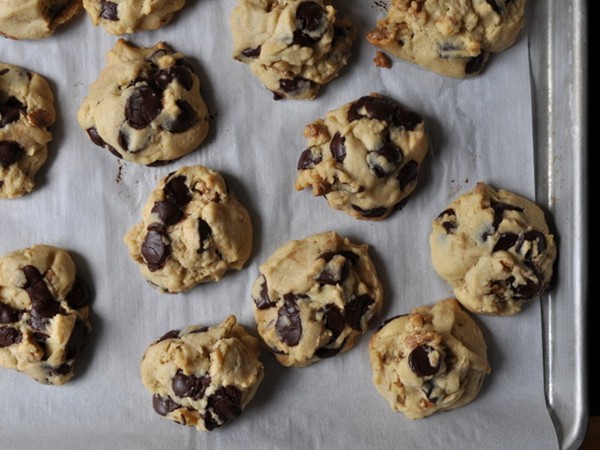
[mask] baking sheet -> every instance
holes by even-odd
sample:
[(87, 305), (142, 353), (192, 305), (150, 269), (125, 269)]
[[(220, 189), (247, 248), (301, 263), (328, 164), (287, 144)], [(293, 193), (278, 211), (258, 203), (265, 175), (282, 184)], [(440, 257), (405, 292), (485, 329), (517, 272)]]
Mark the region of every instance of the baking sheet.
[[(188, 56), (202, 80), (202, 91), (212, 116), (209, 137), (197, 151), (172, 164), (152, 169), (121, 161), (92, 144), (76, 122), (76, 112), (90, 85), (104, 65), (104, 55), (118, 39), (93, 26), (83, 13), (53, 37), (39, 41), (0, 41), (0, 60), (39, 72), (49, 80), (57, 98), (58, 117), (48, 162), (38, 177), (38, 189), (22, 199), (2, 201), (0, 253), (43, 242), (69, 249), (94, 293), (94, 334), (78, 360), (76, 377), (63, 387), (42, 386), (16, 371), (0, 370), (3, 395), (0, 403), (2, 448), (129, 448), (133, 449), (192, 448), (394, 448), (567, 448), (579, 438), (583, 414), (569, 406), (564, 397), (574, 393), (574, 404), (582, 404), (581, 373), (575, 365), (566, 377), (557, 375), (556, 364), (567, 350), (580, 358), (580, 336), (568, 325), (561, 327), (561, 337), (568, 336), (568, 349), (554, 348), (554, 365), (548, 365), (548, 344), (556, 344), (547, 311), (575, 293), (563, 280), (581, 275), (572, 264), (577, 255), (560, 253), (559, 281), (551, 293), (513, 318), (477, 317), (486, 337), (492, 369), (477, 400), (463, 408), (414, 422), (391, 410), (372, 385), (367, 349), (370, 330), (350, 352), (302, 369), (285, 369), (263, 351), (266, 376), (254, 399), (238, 420), (208, 434), (161, 419), (151, 408), (151, 397), (140, 382), (139, 361), (147, 345), (166, 331), (195, 323), (213, 325), (232, 313), (254, 333), (250, 287), (258, 273), (258, 266), (282, 243), (329, 229), (369, 245), (386, 293), (383, 316), (392, 316), (451, 295), (448, 287), (434, 272), (429, 259), (428, 237), (431, 220), (455, 197), (481, 180), (541, 201), (552, 213), (562, 243), (572, 241), (571, 232), (556, 191), (569, 198), (572, 186), (549, 184), (540, 175), (540, 153), (545, 154), (539, 131), (539, 89), (543, 87), (538, 50), (550, 57), (546, 41), (530, 34), (541, 25), (532, 25), (531, 13), (557, 14), (555, 9), (546, 10), (538, 0), (528, 11), (527, 28), (515, 46), (492, 59), (483, 75), (473, 80), (447, 79), (395, 60), (391, 69), (376, 68), (372, 61), (376, 51), (363, 38), (384, 11), (381, 1), (338, 2), (338, 8), (351, 18), (359, 31), (352, 59), (339, 78), (328, 84), (315, 101), (275, 101), (243, 64), (232, 60), (228, 18), (235, 1), (189, 1), (185, 9), (164, 29), (131, 35), (129, 41), (146, 47), (162, 40)], [(329, 208), (324, 200), (292, 189), (298, 156), (304, 148), (303, 127), (326, 112), (372, 91), (387, 95), (426, 117), (432, 146), (422, 170), (419, 187), (403, 210), (379, 223), (360, 222)], [(159, 179), (180, 166), (200, 163), (221, 172), (251, 213), (255, 230), (254, 251), (246, 268), (184, 294), (166, 295), (154, 291), (140, 276), (121, 239), (128, 228), (140, 220), (141, 207)], [(573, 302), (567, 312), (573, 321), (581, 308)], [(574, 167), (562, 177), (573, 177), (579, 167)]]

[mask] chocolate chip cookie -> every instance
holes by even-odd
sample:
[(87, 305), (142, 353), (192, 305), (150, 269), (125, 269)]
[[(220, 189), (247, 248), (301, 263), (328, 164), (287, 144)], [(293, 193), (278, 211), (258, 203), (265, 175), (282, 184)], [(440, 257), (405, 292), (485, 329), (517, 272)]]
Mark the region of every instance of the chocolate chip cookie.
[(55, 33), (56, 28), (72, 19), (81, 9), (81, 0), (0, 0), (0, 34), (14, 39), (40, 39), (50, 36)]
[(148, 347), (143, 356), (140, 367), (142, 381), (145, 387), (153, 394), (152, 405), (157, 414), (183, 425), (194, 426), (199, 430), (210, 431), (238, 417), (253, 397), (263, 378), (264, 369), (259, 359), (260, 345), (257, 339), (248, 334), (232, 314), (221, 324), (213, 327), (191, 326), (181, 330), (172, 330)]
[(164, 293), (176, 293), (189, 290), (199, 284), (221, 279), (229, 269), (240, 270), (248, 259), (252, 248), (253, 228), (248, 212), (228, 187), (220, 174), (203, 166), (187, 166), (179, 169), (161, 180), (146, 202), (142, 212), (142, 221), (130, 229), (124, 238), (132, 258), (139, 266), (142, 276), (153, 286)]
[(474, 76), (480, 73), (490, 54), (503, 51), (514, 44), (524, 24), (525, 6), (526, 0), (395, 0), (388, 6), (387, 17), (377, 22), (377, 27), (366, 36), (369, 42), (402, 60), (410, 62), (442, 75), (460, 78)]
[(109, 33), (115, 35), (128, 34), (143, 30), (154, 30), (163, 27), (171, 21), (174, 14), (185, 6), (185, 0), (83, 0), (83, 6), (95, 26), (100, 25)]
[(48, 128), (55, 120), (54, 96), (44, 77), (20, 67), (0, 62), (0, 198), (12, 198), (19, 197), (32, 191), (35, 185), (35, 175), (46, 161), (48, 152), (47, 145), (52, 139), (52, 135)]
[(46, 245), (36, 245), (31, 247), (15, 251), (0, 257), (0, 366), (14, 369), (27, 374), (39, 382), (45, 384), (61, 385), (72, 379), (74, 362), (91, 333), (89, 297), (89, 291), (86, 284), (77, 276), (75, 264), (68, 252), (62, 249)]
[(395, 210), (402, 208), (417, 185), (418, 170), (428, 150), (428, 140), (424, 122), (421, 116), (405, 108), (389, 98), (376, 94), (370, 94), (328, 113), (325, 119), (320, 119), (308, 125), (304, 132), (309, 146), (301, 153), (297, 166), (298, 171), (295, 187), (298, 191), (311, 186), (314, 196), (324, 196), (331, 207), (342, 211), (357, 219), (372, 220), (383, 220)]
[(321, 87), (339, 75), (342, 68), (346, 66), (351, 53), (351, 47), (355, 37), (355, 31), (349, 20), (341, 17), (328, 0), (240, 0), (230, 15), (230, 26), (233, 37), (233, 58), (248, 65), (253, 74), (258, 77), (265, 87), (274, 94), (275, 99), (287, 98), (294, 99), (312, 99), (316, 97)]
[(258, 332), (268, 348), (282, 365), (301, 367), (352, 349), (358, 337), (364, 333), (380, 312), (383, 301), (383, 291), (373, 263), (368, 253), (368, 245), (356, 244), (334, 232), (325, 232), (299, 240), (292, 240), (275, 251), (260, 267), (260, 274), (252, 286), (252, 295), (255, 319), (258, 326)]
[(196, 149), (206, 137), (209, 125), (207, 108), (201, 95), (199, 79), (182, 54), (175, 52), (161, 41), (152, 47), (135, 47), (120, 38), (107, 56), (107, 63), (96, 81), (90, 85), (88, 94), (78, 111), (78, 121), (93, 143), (106, 149), (119, 158), (145, 165), (154, 165), (173, 161)]
[(485, 377), (490, 371), (487, 359), (487, 347), (483, 334), (477, 324), (454, 298), (449, 298), (431, 306), (424, 306), (413, 309), (410, 314), (389, 319), (373, 334), (369, 346), (369, 353), (373, 374), (373, 381), (378, 391), (389, 403), (392, 409), (403, 412), (409, 419), (420, 419), (441, 411), (447, 411), (461, 407), (473, 401), (479, 393)]
[(501, 189), (497, 190), (480, 181), (473, 190), (460, 196), (441, 212), (433, 222), (430, 243), (433, 266), (439, 275), (451, 285), (458, 300), (472, 312), (507, 316), (519, 313), (526, 302), (540, 296), (549, 285), (553, 272), (553, 266), (557, 253), (554, 237), (550, 232), (542, 209), (531, 201), (513, 193)]

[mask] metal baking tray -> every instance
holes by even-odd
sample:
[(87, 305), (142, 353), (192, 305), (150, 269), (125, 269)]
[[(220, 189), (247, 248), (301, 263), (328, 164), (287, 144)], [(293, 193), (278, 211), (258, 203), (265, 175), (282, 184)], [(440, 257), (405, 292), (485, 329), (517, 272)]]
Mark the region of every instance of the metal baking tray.
[(551, 212), (560, 235), (556, 285), (548, 295), (548, 302), (542, 302), (542, 320), (545, 390), (547, 404), (561, 449), (578, 449), (585, 436), (588, 418), (586, 319), (588, 246), (587, 241), (588, 214), (587, 207), (587, 44), (587, 2), (583, 0), (568, 1), (532, 1), (532, 12), (529, 31), (530, 55), (532, 74), (536, 160), (536, 193), (538, 202)]

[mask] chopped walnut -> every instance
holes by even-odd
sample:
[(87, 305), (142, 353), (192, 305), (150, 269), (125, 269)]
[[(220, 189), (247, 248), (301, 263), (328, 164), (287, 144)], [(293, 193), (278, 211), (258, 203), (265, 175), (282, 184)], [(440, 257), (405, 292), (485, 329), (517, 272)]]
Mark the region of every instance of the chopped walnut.
[(380, 51), (377, 51), (375, 57), (373, 61), (377, 67), (388, 68), (390, 68), (392, 65), (391, 59), (384, 53)]

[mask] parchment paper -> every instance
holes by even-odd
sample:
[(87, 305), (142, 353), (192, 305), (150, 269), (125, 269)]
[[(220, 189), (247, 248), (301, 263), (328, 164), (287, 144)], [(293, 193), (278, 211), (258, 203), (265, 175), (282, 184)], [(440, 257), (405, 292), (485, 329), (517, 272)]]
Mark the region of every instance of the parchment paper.
[[(371, 329), (351, 351), (302, 369), (283, 369), (267, 351), (261, 355), (267, 374), (255, 398), (238, 419), (208, 434), (160, 418), (151, 407), (151, 394), (140, 384), (139, 361), (147, 345), (167, 331), (196, 323), (214, 325), (232, 313), (255, 334), (250, 287), (258, 273), (258, 266), (283, 243), (329, 229), (369, 245), (386, 293), (382, 319), (452, 295), (448, 286), (431, 267), (428, 240), (432, 220), (453, 199), (481, 180), (534, 199), (532, 116), (527, 36), (524, 32), (515, 46), (491, 59), (484, 73), (474, 80), (447, 79), (394, 59), (392, 69), (377, 68), (372, 61), (376, 49), (367, 43), (364, 36), (385, 13), (381, 3), (373, 0), (337, 1), (338, 8), (352, 19), (359, 31), (351, 62), (315, 101), (275, 101), (243, 64), (232, 59), (228, 18), (235, 0), (192, 0), (165, 29), (129, 35), (129, 41), (146, 47), (163, 40), (188, 57), (202, 78), (202, 91), (212, 116), (210, 136), (198, 150), (174, 163), (154, 169), (120, 161), (91, 143), (76, 121), (77, 108), (104, 64), (105, 54), (118, 39), (97, 27), (83, 13), (52, 37), (38, 41), (0, 40), (0, 60), (38, 72), (49, 79), (57, 99), (58, 117), (48, 162), (38, 177), (37, 190), (21, 199), (0, 201), (0, 253), (40, 243), (59, 246), (70, 251), (93, 292), (93, 336), (78, 359), (75, 378), (64, 386), (44, 386), (13, 370), (0, 369), (0, 449), (60, 448), (65, 449), (189, 449), (193, 448), (256, 449), (417, 449), (557, 449), (557, 439), (544, 402), (540, 308), (534, 301), (516, 318), (477, 317), (488, 343), (491, 371), (478, 398), (466, 407), (414, 422), (391, 410), (372, 384), (367, 349)], [(302, 133), (305, 125), (347, 102), (372, 92), (384, 93), (425, 117), (432, 145), (421, 172), (419, 186), (404, 209), (382, 222), (358, 221), (328, 207), (326, 200), (293, 189), (297, 160), (306, 143)], [(251, 213), (255, 230), (253, 254), (246, 268), (212, 284), (202, 285), (185, 294), (163, 295), (144, 282), (121, 240), (127, 229), (140, 220), (141, 207), (160, 178), (184, 165), (203, 164), (221, 172)]]

